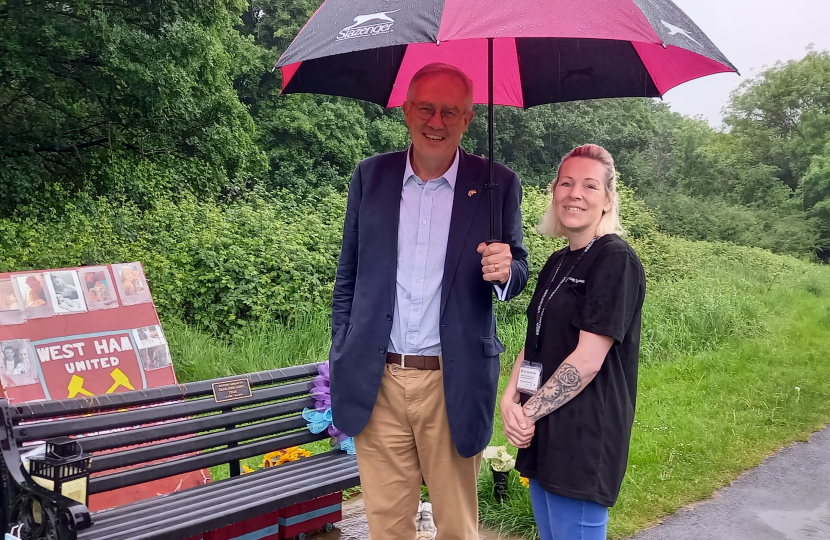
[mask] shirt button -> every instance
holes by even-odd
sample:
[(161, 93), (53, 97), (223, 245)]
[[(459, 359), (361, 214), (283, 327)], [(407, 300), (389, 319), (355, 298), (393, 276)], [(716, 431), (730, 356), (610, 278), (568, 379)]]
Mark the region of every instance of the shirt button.
[(421, 278), (416, 278), (416, 282), (420, 283), (422, 281)]
[(410, 335), (412, 334), (408, 335), (409, 340), (410, 339), (414, 339), (414, 335)]
[(414, 308), (412, 309), (414, 312), (418, 312), (419, 310), (419, 308)]
[(420, 253), (424, 253), (425, 250), (422, 248), (420, 249), (419, 250)]
[(379, 348), (378, 350), (380, 354), (382, 354), (386, 353), (386, 352), (385, 348)]
[(427, 224), (427, 220), (423, 220), (422, 222), (423, 224)]
[(386, 317), (387, 320), (390, 321), (392, 320), (392, 318), (391, 314), (387, 314)]

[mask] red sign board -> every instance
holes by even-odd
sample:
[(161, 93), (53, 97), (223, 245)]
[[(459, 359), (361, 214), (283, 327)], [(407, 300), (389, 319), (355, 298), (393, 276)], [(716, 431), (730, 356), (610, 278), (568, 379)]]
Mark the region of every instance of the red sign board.
[[(128, 263), (107, 266), (87, 267), (17, 273), (0, 273), (0, 387), (5, 398), (11, 402), (51, 399), (56, 400), (150, 388), (177, 383), (168, 348), (141, 264)], [(194, 486), (208, 481), (207, 470), (193, 472), (90, 497), (89, 507), (96, 510)]]
[(168, 348), (140, 263), (131, 263), (107, 266), (73, 268), (0, 275), (0, 385), (6, 398), (11, 402), (44, 399), (60, 399), (141, 389), (177, 383)]

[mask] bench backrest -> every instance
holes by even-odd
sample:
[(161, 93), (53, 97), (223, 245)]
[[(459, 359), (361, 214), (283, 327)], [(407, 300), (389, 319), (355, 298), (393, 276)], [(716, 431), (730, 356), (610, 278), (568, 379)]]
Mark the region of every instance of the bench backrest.
[[(327, 438), (326, 432), (311, 434), (301, 414), (304, 407), (314, 408), (314, 399), (308, 394), (318, 367), (315, 363), (233, 377), (112, 394), (55, 401), (32, 402), (11, 405), (0, 399), (5, 417), (11, 420), (12, 437), (22, 451), (23, 444), (63, 436), (76, 437), (85, 452), (94, 453), (88, 494), (100, 493), (226, 463), (231, 464), (231, 474), (238, 474), (238, 460)], [(241, 378), (249, 378), (252, 397), (216, 403), (211, 384)]]

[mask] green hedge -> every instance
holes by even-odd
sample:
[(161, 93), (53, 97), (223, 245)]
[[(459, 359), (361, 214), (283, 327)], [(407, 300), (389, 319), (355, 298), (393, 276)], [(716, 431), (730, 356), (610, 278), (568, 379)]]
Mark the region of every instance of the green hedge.
[[(300, 199), (285, 191), (269, 198), (254, 197), (224, 205), (183, 195), (177, 200), (161, 200), (146, 211), (123, 201), (81, 198), (65, 206), (62, 213), (53, 212), (36, 219), (34, 209), (23, 209), (13, 218), (0, 220), (0, 271), (14, 271), (142, 260), (162, 318), (186, 322), (216, 335), (231, 335), (251, 322), (288, 321), (294, 317), (329, 309), (347, 197), (339, 193), (316, 199)], [(711, 266), (733, 260), (736, 264), (768, 269), (770, 277), (797, 261), (760, 250), (735, 246), (675, 241), (658, 232), (656, 216), (623, 185), (621, 189), (623, 225), (629, 233), (628, 238), (644, 262), (650, 288), (699, 275), (701, 281), (661, 294), (661, 317), (671, 313), (673, 303), (693, 304), (701, 311), (680, 318), (687, 324), (709, 324), (698, 332), (731, 332), (727, 327), (744, 324), (750, 331), (753, 308), (742, 295), (740, 283), (730, 284), (734, 299), (702, 299), (700, 285), (718, 273)], [(542, 237), (534, 229), (550, 200), (549, 192), (526, 186), (523, 203), (525, 242), (529, 252), (530, 282), (527, 289), (533, 290), (539, 270), (552, 252), (564, 245), (564, 240)], [(498, 314), (504, 320), (523, 315), (531, 295), (525, 293), (513, 302), (497, 304)], [(714, 304), (733, 306), (724, 311)]]
[(314, 201), (301, 201), (283, 193), (278, 199), (267, 201), (260, 199), (224, 206), (187, 197), (175, 204), (169, 201), (160, 202), (147, 211), (105, 200), (84, 200), (66, 208), (64, 214), (38, 220), (26, 218), (0, 220), (0, 271), (7, 271), (98, 264), (137, 260), (144, 263), (155, 301), (163, 317), (179, 319), (218, 334), (231, 333), (250, 321), (274, 319), (286, 320), (296, 314), (311, 311), (330, 301), (346, 199), (337, 195)]

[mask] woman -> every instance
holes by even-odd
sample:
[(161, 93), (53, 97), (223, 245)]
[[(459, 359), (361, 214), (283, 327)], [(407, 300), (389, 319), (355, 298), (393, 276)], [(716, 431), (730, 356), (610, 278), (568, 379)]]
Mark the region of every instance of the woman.
[(527, 312), (529, 321), (525, 347), (518, 356), (500, 405), (505, 435), (519, 450), (516, 468), (530, 480), (531, 498), (541, 540), (606, 539), (608, 508), (615, 503), (626, 468), (635, 403), (642, 305), (645, 293), (645, 277), (642, 265), (634, 250), (620, 238), (619, 204), (613, 158), (603, 147), (584, 144), (563, 157), (553, 188), (553, 199), (537, 229), (544, 235), (567, 238), (569, 246), (552, 254), (540, 273), (537, 286)]

